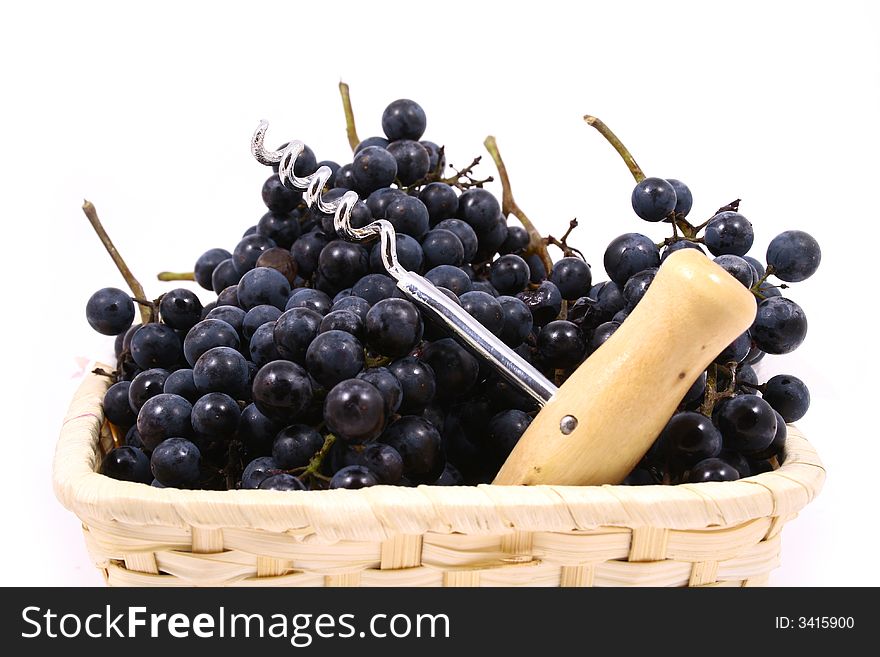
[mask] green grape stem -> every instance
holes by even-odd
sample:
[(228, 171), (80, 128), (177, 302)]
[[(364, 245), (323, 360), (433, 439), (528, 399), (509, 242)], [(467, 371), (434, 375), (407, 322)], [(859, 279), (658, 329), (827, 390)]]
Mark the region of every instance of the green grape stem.
[(637, 183), (642, 182), (646, 177), (630, 152), (608, 126), (598, 118), (590, 115), (585, 115), (584, 120), (587, 124), (594, 128), (608, 141), (621, 157), (624, 161)]
[(330, 480), (330, 478), (320, 473), (321, 468), (325, 459), (337, 438), (334, 434), (328, 433), (321, 448), (312, 458), (307, 466), (290, 471), (300, 478), (305, 477), (312, 477), (325, 482)]
[(194, 272), (172, 272), (164, 271), (157, 274), (157, 279), (160, 281), (195, 281), (195, 276)]
[(354, 115), (351, 102), (349, 86), (341, 80), (339, 84), (339, 89), (346, 121), (346, 131), (349, 144), (353, 152), (360, 142), (357, 134)]

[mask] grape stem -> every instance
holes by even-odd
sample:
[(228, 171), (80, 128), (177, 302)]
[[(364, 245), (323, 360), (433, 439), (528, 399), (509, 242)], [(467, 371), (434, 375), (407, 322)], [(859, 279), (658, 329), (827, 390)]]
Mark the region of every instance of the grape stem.
[(161, 281), (195, 281), (195, 276), (194, 272), (172, 272), (164, 271), (157, 274), (157, 279)]
[(735, 199), (735, 200), (718, 209), (711, 217), (699, 225), (695, 227), (693, 227), (694, 231), (698, 231), (704, 229), (712, 219), (717, 215), (723, 212), (730, 211), (737, 212), (742, 199)]
[(585, 115), (584, 119), (586, 123), (596, 129), (607, 140), (623, 159), (631, 173), (635, 179), (636, 183), (643, 181), (646, 177), (630, 152), (606, 124), (596, 117), (589, 115)]
[[(110, 256), (113, 260), (132, 292), (134, 297), (144, 299), (146, 295), (142, 286), (133, 274), (118, 251), (105, 230), (98, 216), (95, 206), (89, 200), (84, 200), (82, 208), (84, 213)], [(152, 314), (149, 308), (141, 305), (140, 310), (142, 323), (149, 323)]]
[(567, 240), (574, 228), (578, 227), (578, 220), (575, 218), (570, 221), (569, 226), (562, 238), (558, 239), (552, 236), (553, 235), (544, 238), (546, 244), (555, 246), (562, 250), (564, 257), (577, 256), (586, 263), (586, 259), (581, 251), (567, 244)]
[(325, 438), (322, 446), (318, 452), (313, 456), (308, 465), (304, 468), (296, 468), (293, 472), (301, 471), (297, 476), (301, 478), (308, 476), (324, 481), (329, 481), (329, 478), (319, 472), (324, 460), (337, 439), (334, 434), (328, 433)]
[[(736, 376), (736, 362), (730, 362), (723, 366), (714, 363), (707, 371), (707, 378), (706, 389), (703, 402), (700, 408), (700, 413), (711, 418), (714, 408), (718, 401), (734, 396), (737, 383)], [(720, 391), (717, 389), (718, 373), (720, 366), (725, 369), (729, 377), (729, 382), (726, 389)]]
[(360, 142), (357, 134), (354, 115), (351, 103), (349, 85), (340, 80), (339, 89), (345, 115), (347, 136), (350, 147), (353, 152)]
[(506, 217), (512, 214), (519, 220), (529, 235), (529, 244), (526, 250), (527, 255), (535, 254), (539, 256), (548, 273), (552, 270), (553, 264), (548, 252), (545, 240), (515, 201), (512, 194), (509, 176), (499, 150), (494, 136), (489, 136), (484, 140), (484, 145), (491, 156), (498, 170), (502, 185), (502, 213)]

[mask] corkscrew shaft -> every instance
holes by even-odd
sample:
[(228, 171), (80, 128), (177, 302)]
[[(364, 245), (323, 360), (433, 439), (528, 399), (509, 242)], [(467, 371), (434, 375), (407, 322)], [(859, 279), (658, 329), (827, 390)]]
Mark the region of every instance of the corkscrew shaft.
[(302, 191), (305, 202), (326, 214), (334, 214), (334, 228), (340, 236), (350, 241), (360, 242), (378, 237), (380, 241), (380, 254), (383, 265), (405, 295), (429, 313), (431, 317), (449, 329), (454, 335), (497, 369), (500, 373), (543, 406), (557, 393), (556, 386), (476, 320), (429, 281), (421, 276), (402, 268), (397, 258), (395, 228), (386, 220), (376, 220), (361, 228), (351, 226), (351, 213), (359, 198), (356, 192), (348, 191), (341, 197), (329, 201), (323, 198), (322, 192), (332, 174), (328, 166), (323, 166), (313, 173), (304, 177), (297, 176), (293, 168), (297, 158), (303, 152), (304, 144), (299, 141), (291, 141), (279, 151), (266, 150), (264, 143), (268, 122), (262, 120), (252, 139), (251, 150), (256, 160), (265, 165), (279, 164), (279, 178), (286, 187)]

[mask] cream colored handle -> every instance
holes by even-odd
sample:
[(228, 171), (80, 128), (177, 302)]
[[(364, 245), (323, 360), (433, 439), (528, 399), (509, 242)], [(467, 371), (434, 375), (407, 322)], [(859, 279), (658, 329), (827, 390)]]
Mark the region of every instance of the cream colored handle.
[(695, 250), (685, 249), (673, 253), (665, 260), (642, 300), (615, 333), (571, 375), (530, 425), (492, 483), (503, 485), (591, 485), (620, 483), (646, 453), (695, 379), (725, 347), (750, 326), (756, 314), (756, 300), (751, 292), (711, 260)]

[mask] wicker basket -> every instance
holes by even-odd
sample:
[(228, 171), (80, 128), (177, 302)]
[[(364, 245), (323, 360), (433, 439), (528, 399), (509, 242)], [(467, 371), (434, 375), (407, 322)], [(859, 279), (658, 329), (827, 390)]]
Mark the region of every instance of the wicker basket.
[(781, 468), (736, 482), (670, 486), (510, 487), (381, 487), (313, 492), (170, 490), (117, 481), (95, 472), (112, 439), (100, 431), (103, 424), (102, 400), (109, 378), (88, 374), (73, 399), (61, 433), (54, 462), (54, 488), (59, 500), (82, 520), (88, 550), (110, 586), (485, 586), (750, 586), (766, 584), (769, 572), (779, 564), (781, 528), (820, 491), (825, 472), (813, 447), (791, 426)]

